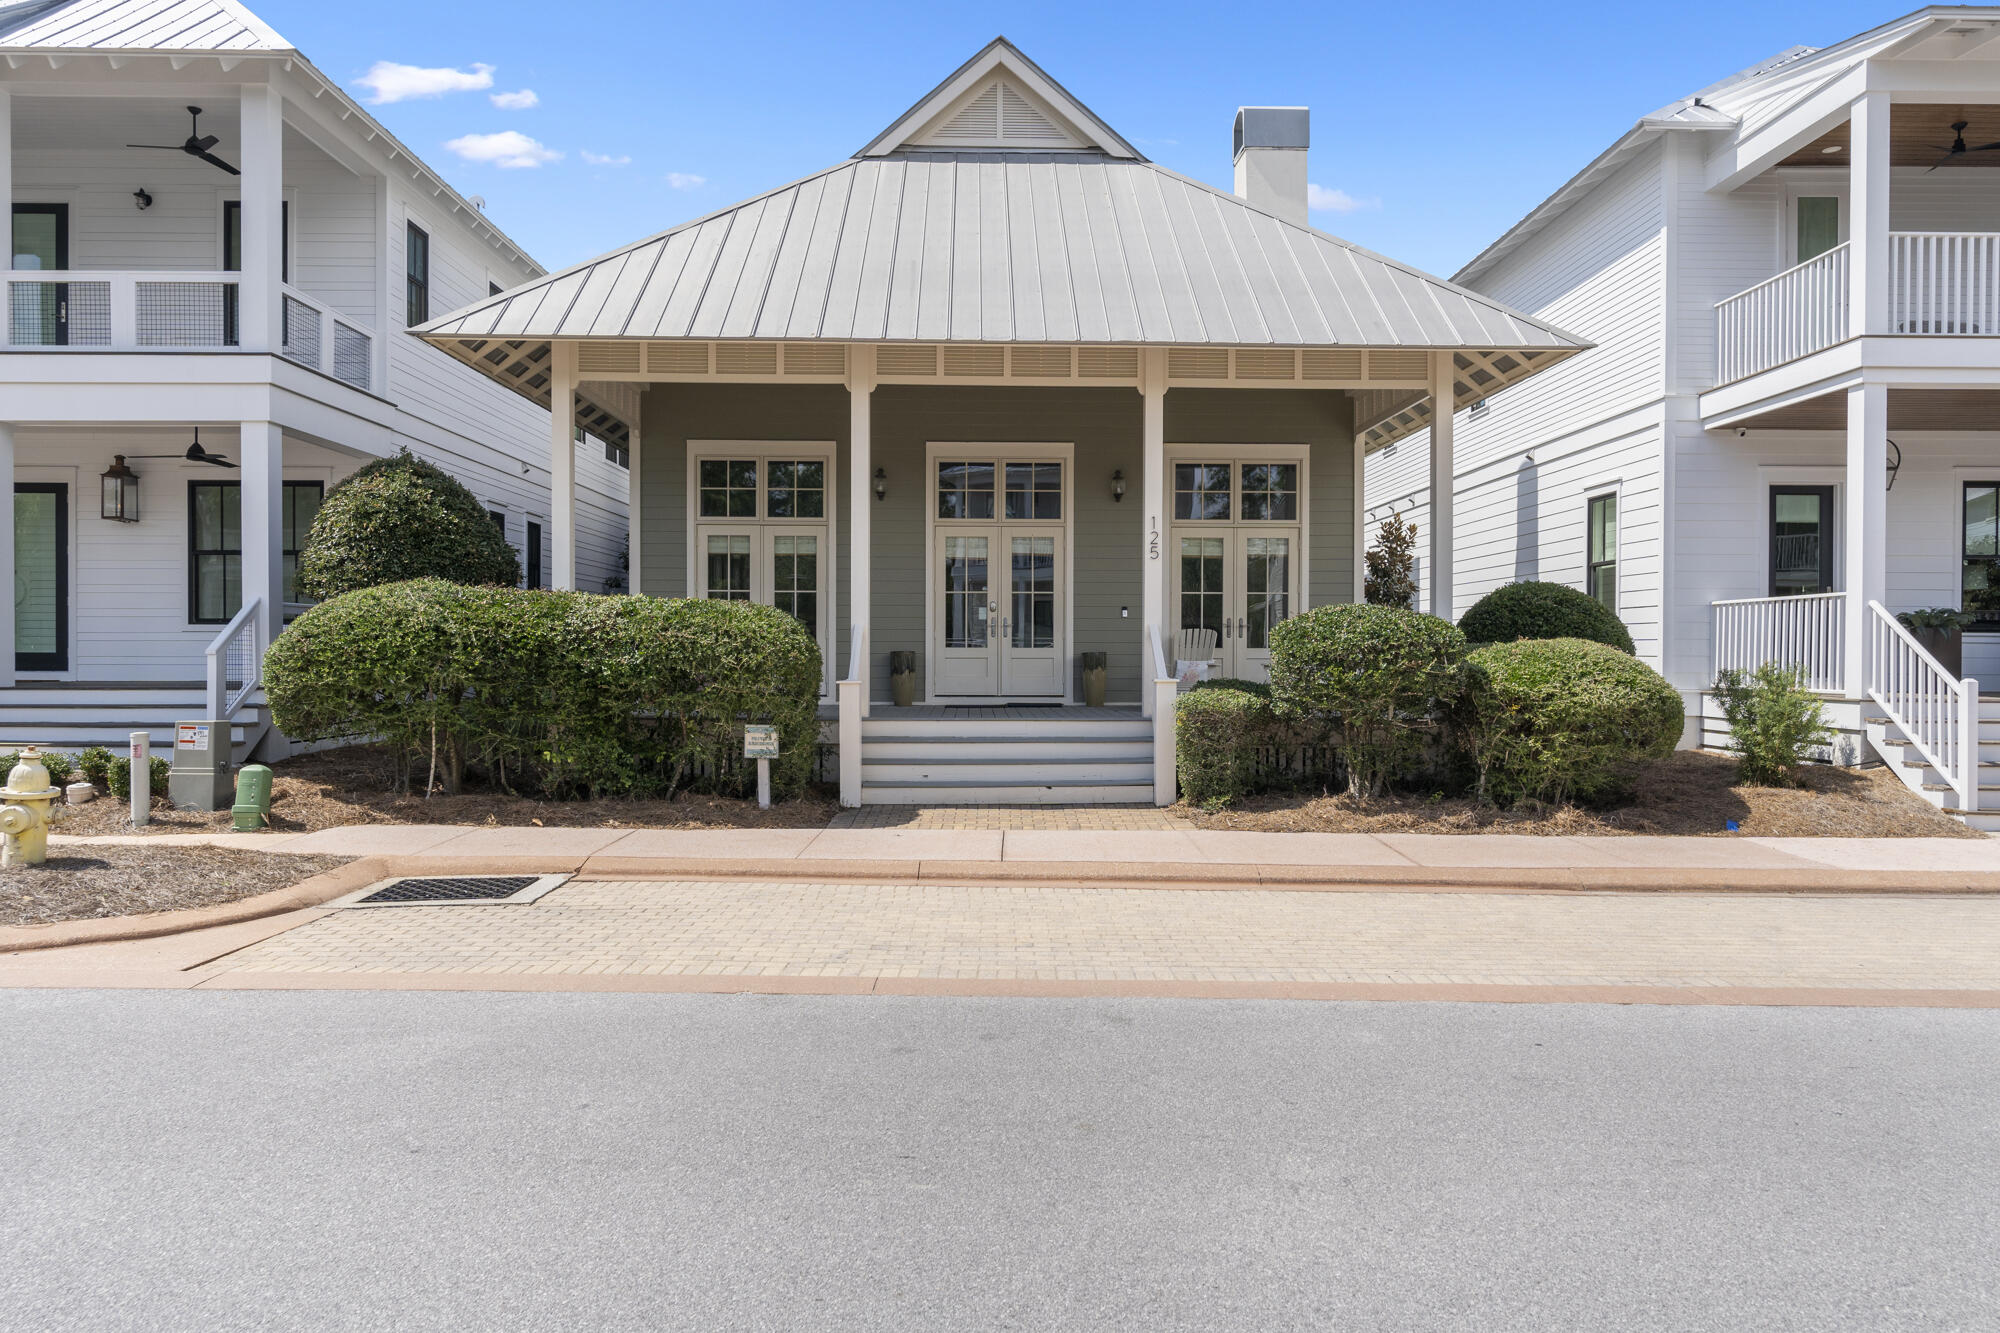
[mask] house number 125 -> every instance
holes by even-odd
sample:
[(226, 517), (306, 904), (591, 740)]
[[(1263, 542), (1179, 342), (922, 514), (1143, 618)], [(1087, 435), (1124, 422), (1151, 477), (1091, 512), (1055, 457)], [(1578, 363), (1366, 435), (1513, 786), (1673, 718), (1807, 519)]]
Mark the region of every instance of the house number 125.
[(1160, 560), (1160, 541), (1157, 523), (1157, 515), (1151, 519), (1151, 529), (1149, 539), (1148, 559), (1154, 561)]

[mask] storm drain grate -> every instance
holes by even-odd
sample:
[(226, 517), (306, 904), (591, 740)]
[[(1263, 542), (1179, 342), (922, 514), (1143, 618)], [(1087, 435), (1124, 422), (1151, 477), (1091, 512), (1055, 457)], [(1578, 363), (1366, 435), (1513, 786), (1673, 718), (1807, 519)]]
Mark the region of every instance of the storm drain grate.
[(567, 876), (542, 876), (428, 877), (408, 877), (385, 882), (355, 899), (351, 906), (374, 905), (519, 902), (533, 900), (517, 896), (538, 885), (546, 892)]

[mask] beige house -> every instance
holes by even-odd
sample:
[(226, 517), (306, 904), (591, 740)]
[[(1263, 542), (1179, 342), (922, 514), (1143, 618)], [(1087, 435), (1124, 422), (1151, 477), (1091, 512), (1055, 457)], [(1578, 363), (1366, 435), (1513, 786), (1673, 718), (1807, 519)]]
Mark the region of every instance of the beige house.
[[(1306, 226), (1306, 109), (1245, 107), (1235, 119), (1235, 195), (1159, 168), (1003, 38), (979, 52), (851, 158), (817, 174), (429, 323), (416, 333), (539, 404), (570, 399), (621, 415), (631, 430), (632, 586), (645, 595), (755, 599), (791, 610), (824, 646), (828, 719), (837, 718), (844, 802), (1172, 800), (1171, 679), (1178, 656), (1195, 650), (1222, 676), (1264, 677), (1270, 626), (1307, 607), (1359, 598), (1358, 478), (1363, 434), (1425, 425), (1433, 395), (1468, 403), (1588, 346), (1557, 328)], [(556, 431), (553, 570), (557, 587), (574, 580), (568, 428)], [(915, 655), (918, 706), (891, 708), (890, 653)], [(1081, 654), (1107, 655), (1106, 708), (1082, 707)]]

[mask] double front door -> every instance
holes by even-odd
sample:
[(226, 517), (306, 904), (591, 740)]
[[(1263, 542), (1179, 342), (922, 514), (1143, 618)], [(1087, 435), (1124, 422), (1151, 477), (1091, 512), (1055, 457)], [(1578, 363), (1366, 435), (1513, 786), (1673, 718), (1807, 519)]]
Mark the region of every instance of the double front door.
[(933, 524), (932, 695), (951, 698), (988, 697), (1060, 700), (1068, 694), (1067, 601), (1067, 461), (1053, 456), (1022, 459), (989, 456), (944, 458), (935, 460)]
[(1298, 535), (1296, 530), (1181, 530), (1177, 532), (1179, 629), (1213, 631), (1215, 638), (1211, 675), (1265, 682), (1270, 678), (1270, 629), (1294, 613), (1296, 605)]

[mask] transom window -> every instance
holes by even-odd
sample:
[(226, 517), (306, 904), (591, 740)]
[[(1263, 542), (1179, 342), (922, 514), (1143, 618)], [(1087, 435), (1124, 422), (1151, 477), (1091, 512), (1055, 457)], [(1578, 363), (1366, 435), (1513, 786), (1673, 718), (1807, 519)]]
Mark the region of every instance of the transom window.
[(1295, 463), (1249, 462), (1239, 464), (1198, 462), (1174, 464), (1174, 518), (1179, 521), (1202, 521), (1297, 522), (1299, 514), (1299, 465)]
[(702, 459), (699, 464), (699, 512), (702, 517), (756, 517), (758, 513), (758, 464), (756, 460)]
[[(1060, 522), (1063, 518), (1063, 463), (1059, 461), (1028, 461), (945, 459), (936, 462), (936, 516), (942, 520), (1019, 520)], [(996, 489), (1000, 496), (996, 511)]]
[(766, 517), (818, 519), (825, 517), (825, 463), (820, 460), (783, 461), (774, 459), (767, 464)]
[(989, 520), (994, 517), (995, 464), (989, 461), (981, 462), (942, 460), (938, 462), (937, 515), (940, 519), (976, 519)]
[(1058, 462), (1010, 462), (1005, 465), (1005, 499), (1004, 516), (1009, 519), (1061, 520), (1062, 516), (1062, 465)]

